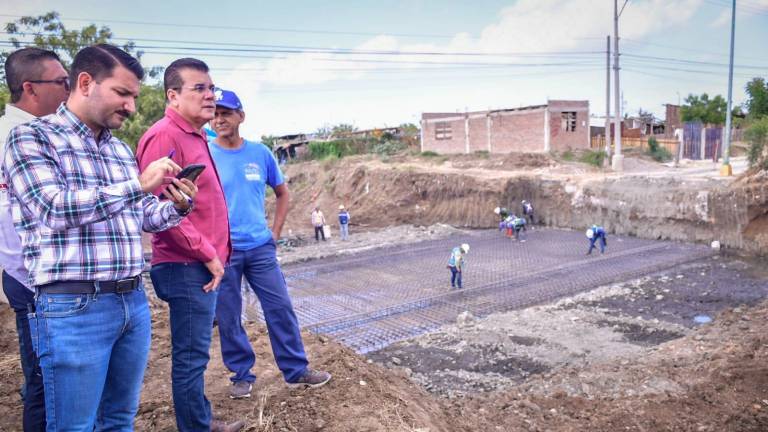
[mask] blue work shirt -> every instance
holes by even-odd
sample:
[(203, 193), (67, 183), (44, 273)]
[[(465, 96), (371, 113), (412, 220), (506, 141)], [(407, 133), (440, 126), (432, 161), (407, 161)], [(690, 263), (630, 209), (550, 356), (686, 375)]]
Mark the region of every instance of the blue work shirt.
[(227, 149), (220, 146), (212, 140), (208, 144), (219, 174), (227, 205), (229, 218), (232, 245), (234, 250), (246, 250), (265, 245), (272, 237), (272, 233), (267, 223), (265, 208), (265, 199), (266, 185), (275, 188), (284, 183), (284, 177), (270, 149), (261, 143), (245, 140), (239, 149)]

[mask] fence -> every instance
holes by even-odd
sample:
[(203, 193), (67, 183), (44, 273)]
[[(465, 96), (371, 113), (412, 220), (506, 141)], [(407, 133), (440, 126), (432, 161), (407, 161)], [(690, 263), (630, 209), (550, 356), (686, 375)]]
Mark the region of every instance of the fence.
[[(648, 137), (642, 138), (638, 138), (622, 137), (622, 148), (636, 148), (642, 151), (648, 150)], [(677, 154), (679, 143), (677, 139), (663, 138), (657, 138), (656, 139), (660, 147), (664, 147), (673, 155)], [(600, 135), (591, 137), (591, 141), (590, 145), (591, 149), (605, 149), (605, 137)], [(612, 145), (612, 154), (616, 146)]]

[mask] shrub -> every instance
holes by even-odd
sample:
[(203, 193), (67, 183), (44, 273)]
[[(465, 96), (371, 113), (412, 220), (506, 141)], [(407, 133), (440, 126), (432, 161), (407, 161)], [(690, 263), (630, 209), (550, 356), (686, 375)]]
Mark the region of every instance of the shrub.
[(672, 159), (672, 154), (664, 147), (660, 146), (658, 142), (655, 137), (650, 137), (648, 140), (648, 149), (647, 154), (657, 162), (664, 162), (668, 161)]
[(574, 153), (570, 150), (565, 150), (567, 151), (563, 152), (561, 156), (563, 160), (568, 161), (573, 161), (575, 158)]
[(423, 157), (435, 157), (439, 156), (438, 153), (437, 153), (433, 151), (425, 151), (420, 153), (420, 155)]
[(373, 144), (372, 152), (379, 155), (392, 155), (401, 151), (405, 149), (407, 146), (404, 142), (395, 140), (386, 140)]
[(758, 166), (764, 169), (768, 169), (768, 157), (766, 157), (766, 144), (768, 144), (768, 116), (765, 116), (751, 124), (745, 131), (744, 136), (749, 144), (748, 152), (747, 154), (750, 166)]
[(580, 158), (581, 162), (596, 166), (597, 167), (602, 167), (604, 160), (606, 156), (605, 152), (601, 150), (587, 150)]

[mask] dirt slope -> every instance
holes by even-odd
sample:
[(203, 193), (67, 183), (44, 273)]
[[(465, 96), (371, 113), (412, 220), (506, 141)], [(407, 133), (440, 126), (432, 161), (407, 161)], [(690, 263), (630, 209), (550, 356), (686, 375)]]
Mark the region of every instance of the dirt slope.
[(610, 232), (647, 238), (708, 242), (718, 240), (725, 246), (755, 253), (768, 254), (768, 190), (768, 178), (757, 174), (735, 182), (711, 175), (711, 163), (703, 167), (673, 168), (656, 163), (651, 171), (647, 166), (650, 162), (628, 158), (639, 163), (639, 172), (620, 175), (578, 163), (557, 161), (545, 155), (467, 155), (433, 158), (393, 158), (383, 161), (372, 156), (360, 156), (322, 162), (306, 162), (288, 165), (285, 169), (294, 200), (286, 229), (307, 236), (310, 232), (309, 215), (316, 204), (320, 206), (331, 226), (335, 229), (338, 204), (344, 204), (351, 210), (353, 230), (406, 224), (427, 225), (443, 223), (459, 227), (492, 227), (497, 220), (491, 209), (503, 206), (519, 212), (521, 199), (532, 200), (540, 220), (551, 226), (579, 229), (594, 223), (603, 224)]

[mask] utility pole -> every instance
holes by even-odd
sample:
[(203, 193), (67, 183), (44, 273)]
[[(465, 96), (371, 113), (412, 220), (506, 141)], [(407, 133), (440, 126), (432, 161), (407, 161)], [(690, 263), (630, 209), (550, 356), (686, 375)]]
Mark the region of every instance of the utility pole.
[(732, 116), (732, 94), (733, 76), (734, 54), (735, 26), (736, 0), (732, 0), (732, 14), (730, 40), (730, 56), (728, 82), (727, 108), (726, 119), (726, 128), (723, 146), (723, 163), (720, 172), (722, 176), (732, 176), (732, 168), (729, 162), (729, 157), (731, 138)]
[(611, 136), (610, 127), (611, 123), (610, 112), (610, 42), (610, 36), (607, 36), (606, 66), (606, 106), (605, 133), (606, 155), (606, 160), (609, 165), (611, 162)]
[(621, 127), (622, 123), (621, 116), (620, 88), (619, 69), (619, 48), (618, 25), (618, 21), (620, 14), (618, 7), (618, 0), (614, 0), (614, 50), (613, 54), (614, 58), (614, 81), (615, 91), (614, 97), (615, 105), (615, 129), (614, 133), (615, 139), (615, 153), (612, 159), (612, 167), (614, 171), (622, 171), (623, 167), (623, 156), (621, 153)]

